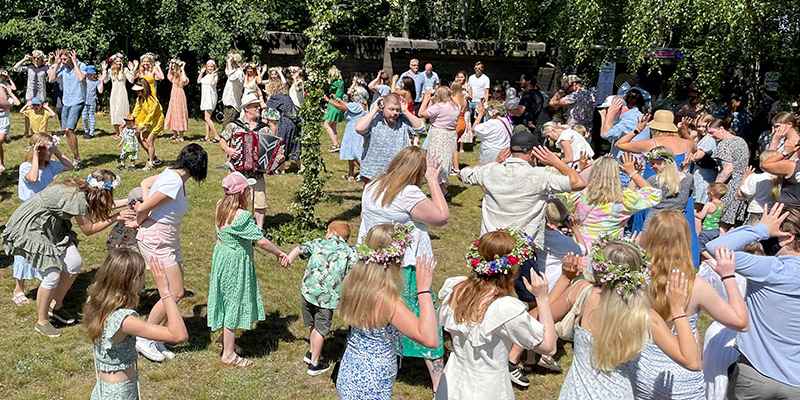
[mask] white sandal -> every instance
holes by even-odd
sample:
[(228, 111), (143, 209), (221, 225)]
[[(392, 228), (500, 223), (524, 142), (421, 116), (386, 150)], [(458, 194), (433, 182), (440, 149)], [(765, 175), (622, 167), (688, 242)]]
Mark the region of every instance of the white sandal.
[(21, 306), (29, 303), (29, 300), (26, 296), (24, 292), (19, 292), (21, 293), (18, 293), (12, 297), (12, 301), (18, 306)]

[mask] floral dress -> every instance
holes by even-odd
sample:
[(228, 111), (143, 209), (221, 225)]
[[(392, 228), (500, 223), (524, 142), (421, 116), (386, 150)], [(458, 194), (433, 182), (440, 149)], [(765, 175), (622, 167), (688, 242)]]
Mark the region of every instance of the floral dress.
[(560, 400), (632, 400), (633, 396), (631, 383), (629, 379), (630, 371), (633, 366), (633, 361), (629, 361), (608, 372), (595, 369), (592, 363), (592, 334), (576, 323), (574, 327), (574, 353), (572, 362), (558, 398)]
[[(126, 336), (123, 340), (116, 344), (112, 342), (113, 337), (119, 330), (126, 317), (138, 318), (139, 314), (135, 310), (122, 308), (114, 311), (107, 317), (102, 335), (98, 342), (94, 344), (95, 367), (99, 370), (108, 372), (125, 370), (136, 364), (138, 355), (135, 346), (135, 336)], [(139, 400), (138, 385), (138, 372), (132, 379), (118, 383), (108, 383), (101, 380), (98, 375), (96, 384), (91, 395), (91, 400), (102, 400), (106, 399), (123, 400)]]
[(383, 328), (375, 329), (364, 329), (352, 326), (347, 340), (346, 349), (342, 359), (336, 384), (337, 394), (341, 400), (389, 400), (392, 396), (392, 390), (397, 376), (398, 366), (395, 354), (396, 350), (400, 344), (401, 333), (392, 324)]
[(724, 204), (724, 210), (721, 218), (721, 222), (733, 225), (738, 221), (744, 221), (746, 217), (747, 202), (738, 200), (737, 193), (742, 184), (744, 171), (748, 165), (750, 156), (749, 149), (745, 140), (740, 137), (732, 137), (719, 142), (716, 149), (713, 154), (713, 158), (719, 163), (722, 169), (722, 162), (733, 163), (734, 167), (731, 175), (726, 183), (728, 191), (721, 199)]

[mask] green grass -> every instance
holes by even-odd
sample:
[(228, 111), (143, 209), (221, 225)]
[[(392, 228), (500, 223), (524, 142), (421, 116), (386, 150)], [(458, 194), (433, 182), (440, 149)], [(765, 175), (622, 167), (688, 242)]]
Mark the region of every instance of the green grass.
[[(307, 348), (307, 333), (300, 316), (300, 286), (305, 264), (301, 260), (288, 270), (281, 269), (273, 257), (257, 250), (256, 267), (267, 316), (254, 330), (241, 332), (238, 342), (255, 364), (244, 371), (222, 367), (214, 341), (221, 332), (211, 332), (205, 323), (208, 281), (215, 238), (212, 209), (222, 193), (219, 183), (226, 172), (212, 168), (225, 162), (222, 151), (214, 144), (200, 143), (210, 154), (208, 181), (200, 184), (190, 181), (186, 188), (190, 203), (189, 213), (184, 217), (181, 231), (187, 295), (179, 304), (189, 332), (189, 341), (174, 347), (177, 357), (160, 364), (139, 357), (140, 382), (143, 398), (174, 399), (335, 399), (336, 395), (330, 372), (314, 377), (307, 376), (302, 358)], [(2, 255), (0, 262), (0, 399), (88, 398), (95, 382), (91, 345), (82, 324), (64, 328), (61, 338), (51, 339), (34, 332), (35, 302), (18, 308), (12, 302), (12, 258)], [(470, 273), (462, 258), (469, 242), (479, 232), (481, 188), (467, 186), (451, 178), (453, 198), (450, 203), (451, 219), (445, 227), (430, 229), (434, 252), (438, 263), (433, 286), (437, 289), (447, 277)], [(330, 199), (317, 205), (317, 215), (324, 221), (342, 219), (349, 220), (354, 237), (359, 225), (361, 184), (342, 180), (348, 163), (338, 160), (338, 155), (325, 152), (323, 156), (331, 177), (324, 188)], [(27, 140), (22, 138), (23, 120), (19, 114), (13, 112), (11, 142), (5, 145), (6, 172), (0, 175), (0, 225), (4, 223), (20, 203), (17, 197), (18, 164), (23, 160)], [(107, 231), (89, 237), (80, 234), (79, 249), (86, 263), (65, 302), (67, 309), (80, 316), (87, 287), (106, 254)], [(79, 138), (81, 153), (87, 168), (58, 176), (83, 175), (96, 168), (115, 168), (119, 152), (107, 116), (97, 116), (100, 137), (87, 141)], [(267, 176), (268, 215), (264, 226), (270, 226), (292, 218), (290, 206), (301, 183), (301, 176), (289, 173), (284, 176)], [(430, 380), (422, 360), (407, 358), (397, 380), (393, 397), (400, 399), (430, 399)], [(516, 390), (517, 399), (556, 399), (565, 375), (533, 374), (528, 390)], [(171, 161), (188, 141), (202, 138), (204, 133), (201, 121), (191, 120), (186, 143), (168, 141), (168, 133), (157, 140), (157, 153), (163, 161)], [(323, 350), (323, 358), (333, 362), (340, 360), (344, 350), (347, 328), (337, 314)], [(151, 173), (121, 171), (122, 183), (116, 193), (120, 198)], [(145, 316), (157, 298), (153, 283), (148, 280), (148, 297), (143, 297), (139, 312)], [(571, 347), (568, 343), (557, 356), (565, 369), (571, 362)], [(477, 164), (477, 155), (477, 151), (460, 154), (460, 165)], [(27, 286), (28, 297), (33, 298), (36, 284)], [(281, 248), (287, 252), (296, 244), (282, 244)], [(323, 150), (330, 145), (327, 136), (323, 135)], [(138, 164), (141, 168), (145, 159), (143, 150)], [(65, 142), (60, 149), (70, 156)], [(339, 127), (340, 139), (344, 124)]]

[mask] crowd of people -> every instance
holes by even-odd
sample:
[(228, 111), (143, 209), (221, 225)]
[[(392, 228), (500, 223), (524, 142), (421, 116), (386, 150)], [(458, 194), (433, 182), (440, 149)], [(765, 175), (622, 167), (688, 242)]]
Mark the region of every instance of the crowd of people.
[[(214, 208), (216, 235), (208, 293), (208, 327), (222, 333), (217, 341), (223, 365), (244, 369), (254, 364), (236, 344), (236, 335), (266, 318), (254, 264), (254, 246), (274, 255), (282, 268), (307, 258), (299, 308), (309, 333), (309, 348), (303, 359), (309, 376), (324, 374), (331, 366), (320, 355), (336, 309), (350, 329), (335, 385), (340, 399), (390, 399), (402, 357), (422, 357), (427, 367), (434, 399), (514, 398), (513, 385), (530, 386), (526, 373), (541, 368), (562, 373), (556, 351), (570, 340), (575, 353), (560, 391), (560, 399), (764, 399), (800, 397), (800, 286), (800, 172), (796, 110), (768, 112), (771, 129), (754, 142), (743, 136), (751, 127), (737, 94), (726, 107), (711, 111), (691, 88), (684, 104), (662, 94), (655, 100), (633, 79), (599, 104), (579, 76), (564, 76), (560, 90), (548, 100), (528, 73), (522, 74), (517, 88), (494, 84), (477, 61), (472, 75), (460, 71), (449, 84), (428, 65), (412, 59), (407, 72), (391, 77), (381, 70), (371, 82), (357, 74), (348, 88), (336, 67), (330, 68), (324, 124), (335, 151), (348, 163), (347, 181), (363, 181), (360, 224), (353, 242), (348, 221), (331, 221), (324, 236), (299, 245), (286, 253), (263, 236), (266, 192), (265, 169), (253, 166), (247, 134), (273, 133), (286, 143), (276, 161), (297, 160), (300, 149), (297, 107), (303, 100), (305, 71), (244, 63), (240, 54), (229, 53), (225, 61), (222, 132), (213, 123), (219, 77), (215, 61), (209, 60), (199, 72), (207, 141), (218, 142), (233, 170), (221, 181), (221, 198)], [(30, 146), (19, 170), (19, 197), (23, 202), (6, 223), (2, 236), (5, 253), (14, 255), (14, 303), (27, 304), (23, 282), (41, 279), (36, 298), (36, 332), (54, 338), (62, 333), (50, 322), (76, 323), (62, 303), (83, 264), (73, 222), (88, 236), (111, 228), (107, 256), (90, 286), (82, 320), (94, 345), (97, 379), (92, 398), (138, 399), (137, 351), (154, 363), (177, 357), (165, 344), (185, 341), (188, 334), (177, 304), (184, 295), (181, 219), (190, 209), (185, 182), (206, 180), (209, 154), (195, 142), (184, 147), (171, 166), (146, 179), (125, 198), (115, 192), (122, 178), (105, 168), (55, 181), (57, 174), (81, 167), (75, 127), (83, 114), (86, 138), (92, 138), (94, 107), (105, 82), (112, 81), (110, 116), (122, 148), (119, 170), (143, 147), (148, 151), (147, 171), (158, 167), (154, 138), (166, 128), (180, 142), (187, 130), (185, 63), (172, 59), (166, 77), (173, 84), (166, 118), (154, 92), (165, 75), (152, 53), (126, 65), (120, 53), (103, 62), (101, 72), (79, 61), (74, 51), (60, 50), (51, 64), (40, 50), (19, 62), (16, 70), (29, 72), (25, 109)], [(429, 230), (450, 223), (449, 186), (455, 180), (482, 188), (481, 222), (473, 224), (479, 239), (465, 243), (465, 276), (448, 277), (437, 293), (431, 283), (437, 259)], [(59, 82), (61, 129), (74, 157), (69, 159), (59, 151), (60, 136), (47, 134), (47, 118), (54, 115), (44, 90), (48, 82)], [(135, 310), (149, 268), (160, 297), (144, 321)], [(478, 165), (460, 167), (458, 154), (478, 137)], [(0, 92), (0, 112), (20, 103), (10, 88)], [(699, 343), (698, 321), (701, 309), (714, 320)], [(138, 96), (132, 114), (127, 99), (126, 80)], [(336, 126), (347, 122), (340, 142)]]

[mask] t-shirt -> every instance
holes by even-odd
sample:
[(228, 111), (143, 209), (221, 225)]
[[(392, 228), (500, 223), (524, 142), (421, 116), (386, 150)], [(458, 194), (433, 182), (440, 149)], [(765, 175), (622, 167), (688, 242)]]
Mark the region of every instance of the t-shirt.
[(227, 79), (223, 90), (222, 99), (223, 105), (234, 107), (237, 111), (241, 111), (241, 100), (243, 92), (244, 80), (244, 71), (240, 68), (236, 68), (227, 73), (226, 71)]
[(430, 121), (432, 126), (440, 129), (449, 130), (455, 130), (460, 114), (460, 107), (454, 105), (446, 102), (444, 103), (437, 103), (427, 108), (427, 111), (430, 116)]
[(490, 119), (476, 126), (474, 130), (475, 135), (481, 138), (481, 147), (486, 146), (487, 149), (498, 151), (510, 146), (510, 141), (512, 130), (508, 121), (504, 118), (497, 118), (495, 119)]
[[(82, 81), (78, 79), (76, 70), (75, 68), (69, 69), (66, 65), (62, 65), (57, 73), (57, 77), (62, 79), (63, 92), (62, 97), (62, 102), (64, 106), (73, 106), (84, 102), (86, 94), (86, 81), (85, 77)], [(87, 69), (86, 65), (78, 60), (77, 62), (77, 66), (85, 75)]]
[(578, 132), (572, 129), (564, 129), (556, 142), (556, 147), (563, 150), (562, 141), (571, 142), (572, 154), (572, 160), (563, 160), (566, 162), (579, 161), (582, 153), (588, 153), (589, 158), (593, 158), (594, 152), (591, 147), (582, 135)]
[(519, 116), (512, 117), (513, 125), (523, 125), (527, 127), (529, 126), (529, 121), (535, 123), (544, 106), (544, 97), (538, 90), (533, 89), (523, 92), (519, 101), (519, 106), (525, 106), (525, 111)]
[(474, 102), (484, 98), (485, 92), (490, 86), (490, 80), (487, 75), (483, 74), (479, 77), (473, 74), (468, 79), (468, 83), (472, 89), (472, 101)]
[(47, 126), (49, 118), (51, 117), (49, 113), (43, 108), (38, 112), (31, 108), (22, 112), (23, 115), (29, 119), (30, 128), (32, 133), (47, 133)]
[(745, 179), (740, 189), (742, 193), (749, 198), (752, 197), (747, 209), (748, 213), (754, 213), (759, 214), (763, 213), (763, 205), (765, 204), (772, 205), (775, 201), (772, 197), (772, 181), (773, 175), (769, 173), (764, 172), (756, 174), (752, 174)]
[(173, 200), (167, 202), (152, 209), (149, 214), (150, 218), (158, 222), (166, 224), (180, 224), (183, 215), (188, 212), (188, 200), (185, 193), (183, 180), (179, 174), (172, 169), (168, 168), (161, 173), (155, 181), (149, 193), (160, 192)]
[(422, 81), (422, 89), (423, 91), (429, 88), (434, 88), (441, 83), (440, 82), (437, 72), (432, 72), (430, 77), (424, 72), (417, 75)]
[(556, 283), (557, 279), (561, 276), (563, 259), (566, 254), (571, 252), (580, 257), (585, 256), (587, 252), (585, 247), (575, 242), (574, 239), (556, 230), (545, 229), (544, 234), (544, 255), (537, 257), (537, 263), (540, 271), (544, 271), (546, 277), (549, 285), (549, 290), (552, 290)]
[(50, 161), (47, 167), (39, 169), (39, 179), (35, 182), (28, 181), (25, 177), (32, 167), (31, 163), (26, 161), (19, 165), (18, 198), (24, 202), (35, 194), (45, 189), (48, 185), (54, 181), (54, 177), (63, 170), (63, 164), (57, 161)]

